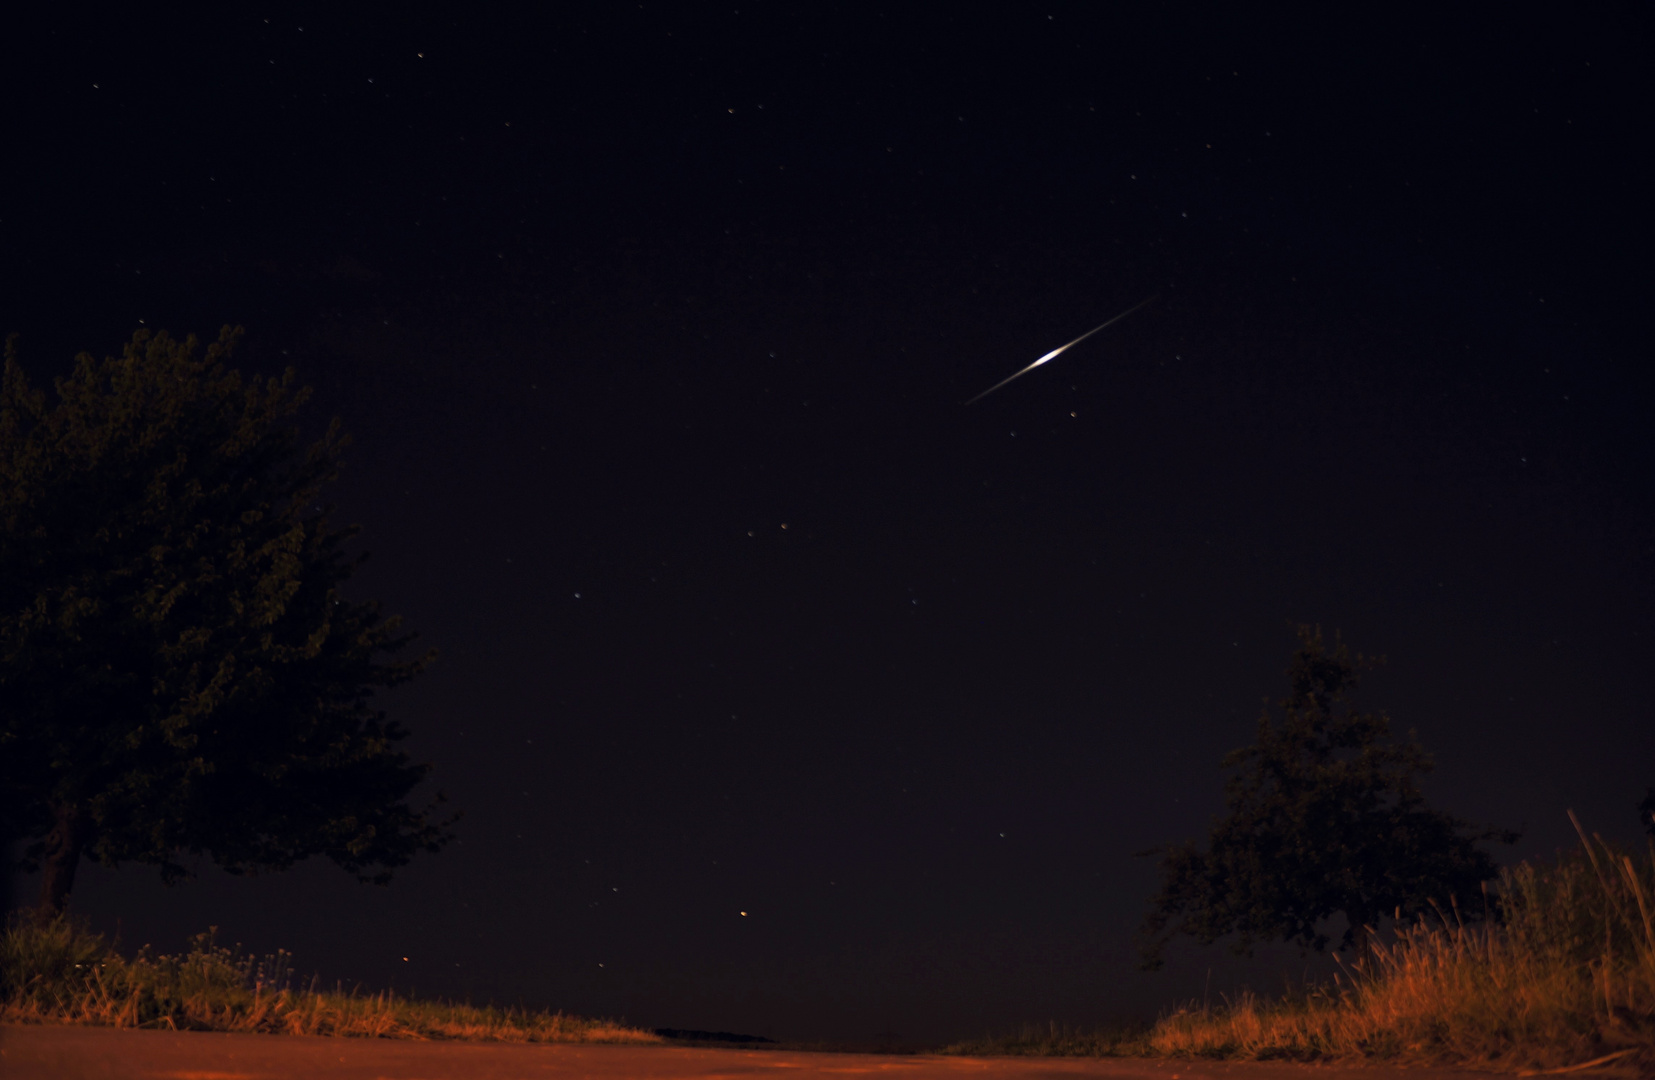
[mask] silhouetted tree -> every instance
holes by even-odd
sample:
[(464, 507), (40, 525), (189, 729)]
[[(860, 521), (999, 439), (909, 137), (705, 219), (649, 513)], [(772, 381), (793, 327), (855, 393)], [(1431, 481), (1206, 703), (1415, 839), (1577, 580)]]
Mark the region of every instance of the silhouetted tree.
[(1281, 940), (1320, 951), (1330, 940), (1317, 927), (1333, 914), (1342, 914), (1349, 923), (1338, 948), (1354, 948), (1359, 963), (1367, 958), (1367, 927), (1400, 909), (1405, 917), (1477, 891), (1498, 869), (1479, 841), (1515, 841), (1515, 834), (1471, 827), (1426, 805), (1416, 779), (1432, 765), (1411, 731), (1406, 740), (1394, 740), (1384, 713), (1358, 711), (1352, 700), (1360, 669), (1373, 665), (1337, 641), (1328, 649), (1319, 628), (1300, 627), (1300, 644), (1288, 670), (1290, 694), (1279, 703), (1279, 723), (1267, 709), (1258, 722), (1256, 744), (1227, 754), (1223, 765), (1236, 770), (1227, 784), (1228, 814), (1214, 822), (1205, 851), (1192, 843), (1163, 851), (1162, 882), (1142, 932), (1144, 968), (1158, 968), (1170, 938), (1185, 933), (1206, 944), (1237, 934), (1236, 952), (1247, 956), (1255, 942)]
[(427, 771), (397, 747), (406, 732), (371, 706), (372, 693), (413, 679), (430, 659), (386, 660), (411, 639), (372, 602), (349, 602), (338, 591), (359, 561), (341, 547), (355, 530), (332, 530), (318, 493), (336, 474), (343, 441), (336, 421), (318, 443), (303, 449), (292, 419), (307, 397), (290, 370), (280, 380), (246, 381), (224, 366), (241, 332), (226, 328), (199, 359), (196, 341), (138, 332), (117, 359), (80, 355), (71, 376), (56, 381), (56, 402), (30, 387), (8, 340), (0, 396), (0, 816), (24, 839), (24, 869), (42, 871), (39, 905), (45, 913), (64, 910), (82, 855), (105, 865), (153, 863), (169, 883), (187, 875), (181, 857), (202, 854), (232, 873), (281, 868), (320, 853), (364, 880), (381, 881), (419, 850), (435, 851), (447, 840), (446, 824), (406, 800)]
[(1655, 786), (1647, 789), (1646, 796), (1639, 805), (1639, 814), (1641, 823), (1646, 831), (1650, 836), (1655, 837)]

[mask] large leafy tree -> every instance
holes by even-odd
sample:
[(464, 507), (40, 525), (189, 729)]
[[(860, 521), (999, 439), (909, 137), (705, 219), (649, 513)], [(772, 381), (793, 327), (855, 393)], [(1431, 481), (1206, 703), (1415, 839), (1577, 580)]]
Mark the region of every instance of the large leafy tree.
[(139, 331), (116, 359), (79, 355), (72, 374), (55, 382), (55, 401), (30, 386), (8, 341), (0, 393), (0, 817), (25, 843), (24, 868), (42, 870), (40, 908), (63, 911), (80, 861), (154, 864), (169, 883), (186, 875), (185, 856), (205, 856), (233, 873), (280, 868), (319, 853), (365, 880), (382, 880), (419, 850), (436, 851), (449, 835), (432, 804), (414, 807), (409, 796), (428, 771), (398, 747), (406, 732), (372, 705), (373, 693), (416, 677), (431, 657), (392, 659), (412, 639), (374, 603), (348, 600), (339, 591), (360, 560), (343, 549), (353, 530), (332, 528), (319, 493), (336, 476), (344, 440), (336, 422), (315, 445), (303, 445), (294, 420), (308, 393), (293, 378), (246, 380), (225, 365), (241, 333), (227, 328), (201, 356), (197, 342)]
[(1162, 884), (1143, 929), (1144, 967), (1158, 968), (1169, 940), (1184, 933), (1207, 945), (1233, 934), (1237, 953), (1248, 954), (1257, 942), (1279, 940), (1321, 951), (1330, 940), (1321, 927), (1330, 916), (1342, 915), (1348, 925), (1338, 947), (1354, 949), (1359, 963), (1368, 957), (1368, 927), (1399, 911), (1406, 917), (1476, 892), (1498, 869), (1479, 843), (1516, 840), (1514, 833), (1475, 828), (1427, 805), (1418, 783), (1432, 762), (1411, 731), (1406, 739), (1393, 737), (1386, 714), (1359, 710), (1353, 700), (1361, 670), (1373, 665), (1337, 640), (1329, 647), (1319, 628), (1300, 627), (1300, 643), (1288, 671), (1290, 690), (1274, 718), (1267, 709), (1258, 722), (1256, 743), (1226, 755), (1224, 766), (1235, 770), (1227, 784), (1228, 813), (1214, 823), (1205, 849), (1191, 842), (1162, 852)]

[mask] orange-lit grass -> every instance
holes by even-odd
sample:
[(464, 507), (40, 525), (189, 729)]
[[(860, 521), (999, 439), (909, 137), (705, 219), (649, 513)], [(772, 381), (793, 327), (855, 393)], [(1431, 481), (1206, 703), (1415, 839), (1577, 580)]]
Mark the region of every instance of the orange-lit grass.
[(1163, 1015), (1147, 1032), (1029, 1028), (1016, 1036), (956, 1044), (949, 1053), (1200, 1057), (1249, 1060), (1370, 1061), (1526, 1070), (1562, 1069), (1602, 1059), (1628, 1076), (1655, 1076), (1655, 850), (1635, 859), (1584, 833), (1582, 849), (1545, 866), (1525, 863), (1504, 872), (1492, 893), (1490, 919), (1467, 926), (1455, 910), (1438, 912), (1441, 918), (1397, 929), (1360, 970), (1348, 970), (1331, 984), (1272, 1001), (1247, 992), (1214, 1008), (1193, 1005)]
[(1368, 966), (1298, 998), (1268, 1002), (1248, 993), (1218, 1009), (1184, 1009), (1165, 1016), (1151, 1029), (1145, 1047), (1154, 1054), (1252, 1059), (1382, 1059), (1533, 1069), (1560, 1068), (1611, 1055), (1628, 1069), (1655, 1065), (1655, 858), (1633, 859), (1594, 837), (1579, 852), (1545, 868), (1526, 863), (1501, 875), (1495, 916), (1482, 925), (1465, 925), (1456, 913), (1397, 930), (1391, 943), (1378, 945)]
[(391, 1038), (532, 1042), (659, 1043), (655, 1034), (609, 1021), (584, 1019), (562, 1013), (476, 1006), (397, 996), (293, 989), (287, 984), (291, 969), (285, 954), (256, 958), (214, 945), (211, 933), (197, 937), (186, 954), (154, 956), (146, 948), (128, 960), (102, 939), (61, 918), (43, 926), (17, 919), (0, 936), (0, 1022), (85, 1024), (106, 1026)]

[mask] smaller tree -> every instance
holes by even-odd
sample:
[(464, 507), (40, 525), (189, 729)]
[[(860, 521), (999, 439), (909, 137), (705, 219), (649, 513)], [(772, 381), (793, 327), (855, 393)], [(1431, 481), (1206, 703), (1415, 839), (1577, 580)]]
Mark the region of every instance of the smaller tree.
[(1368, 928), (1388, 913), (1409, 916), (1475, 891), (1498, 870), (1479, 842), (1516, 840), (1514, 833), (1472, 827), (1426, 805), (1417, 778), (1431, 769), (1430, 759), (1411, 731), (1405, 740), (1393, 739), (1386, 714), (1359, 711), (1352, 699), (1361, 671), (1377, 662), (1352, 654), (1337, 637), (1329, 649), (1319, 628), (1301, 627), (1278, 723), (1267, 709), (1258, 722), (1257, 743), (1226, 755), (1224, 766), (1238, 770), (1227, 783), (1228, 814), (1214, 823), (1205, 851), (1192, 842), (1163, 851), (1162, 883), (1142, 931), (1144, 968), (1159, 969), (1167, 943), (1184, 933), (1207, 945), (1234, 933), (1237, 953), (1248, 956), (1256, 942), (1280, 940), (1321, 951), (1330, 942), (1319, 926), (1336, 913), (1348, 922), (1338, 949), (1354, 949), (1361, 964), (1368, 955)]
[(1644, 829), (1651, 837), (1655, 837), (1655, 786), (1647, 789), (1646, 796), (1638, 806), (1640, 821)]

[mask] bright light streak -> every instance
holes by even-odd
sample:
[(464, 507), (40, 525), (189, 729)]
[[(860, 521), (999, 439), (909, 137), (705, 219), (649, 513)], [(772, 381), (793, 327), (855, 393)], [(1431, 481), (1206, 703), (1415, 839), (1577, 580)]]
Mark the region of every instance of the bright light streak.
[(1057, 348), (966, 402), (966, 406), (971, 405), (1025, 374), (1057, 357), (1067, 350), (1159, 298), (1157, 294), (1123, 312), (1068, 343)]

